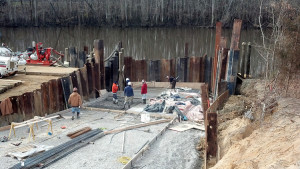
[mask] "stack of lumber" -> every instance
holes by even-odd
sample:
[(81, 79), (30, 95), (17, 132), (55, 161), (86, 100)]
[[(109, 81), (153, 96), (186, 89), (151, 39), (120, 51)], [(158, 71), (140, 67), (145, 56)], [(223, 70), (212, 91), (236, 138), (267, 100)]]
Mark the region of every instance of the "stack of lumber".
[(10, 80), (0, 79), (0, 94), (6, 92), (6, 91), (22, 84), (22, 81), (18, 80)]

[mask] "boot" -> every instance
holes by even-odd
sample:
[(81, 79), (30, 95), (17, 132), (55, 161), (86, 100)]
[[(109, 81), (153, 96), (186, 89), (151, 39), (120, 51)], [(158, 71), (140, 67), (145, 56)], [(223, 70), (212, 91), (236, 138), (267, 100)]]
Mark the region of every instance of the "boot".
[(72, 120), (74, 120), (75, 113), (73, 111), (72, 116)]
[(143, 104), (146, 104), (146, 99), (143, 99)]
[(130, 109), (130, 104), (128, 104), (128, 109)]
[(77, 113), (77, 119), (81, 118), (80, 117), (79, 115), (81, 114), (78, 112)]

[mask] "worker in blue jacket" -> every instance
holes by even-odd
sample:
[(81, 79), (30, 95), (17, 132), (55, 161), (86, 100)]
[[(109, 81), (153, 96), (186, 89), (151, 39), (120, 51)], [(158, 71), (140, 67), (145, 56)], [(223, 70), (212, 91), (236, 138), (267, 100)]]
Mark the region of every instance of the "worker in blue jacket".
[(124, 90), (124, 94), (125, 98), (124, 105), (123, 109), (125, 109), (126, 104), (128, 104), (128, 108), (129, 110), (130, 106), (133, 102), (134, 94), (131, 82), (128, 82), (128, 86), (126, 86)]

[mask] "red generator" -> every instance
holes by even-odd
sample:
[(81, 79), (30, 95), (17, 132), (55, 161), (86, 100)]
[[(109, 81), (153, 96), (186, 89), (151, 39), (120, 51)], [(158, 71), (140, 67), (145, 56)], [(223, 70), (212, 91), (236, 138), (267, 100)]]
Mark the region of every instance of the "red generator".
[[(27, 49), (28, 55), (28, 59), (26, 59), (27, 64), (38, 65), (50, 66), (56, 63), (58, 61), (56, 60), (61, 60), (61, 57), (65, 56), (64, 55), (58, 52), (52, 48), (51, 47), (47, 48), (43, 48), (43, 44), (40, 42), (35, 45), (32, 45), (35, 47)], [(53, 56), (52, 57), (52, 52), (53, 52), (58, 55), (60, 56), (57, 58)]]

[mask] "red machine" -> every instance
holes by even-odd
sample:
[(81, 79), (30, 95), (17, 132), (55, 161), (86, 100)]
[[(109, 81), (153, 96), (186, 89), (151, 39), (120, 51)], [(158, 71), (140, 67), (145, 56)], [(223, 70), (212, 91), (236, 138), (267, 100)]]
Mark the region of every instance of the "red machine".
[[(59, 60), (61, 60), (61, 56), (62, 58), (64, 55), (58, 52), (52, 48), (45, 48), (41, 47), (44, 45), (40, 42), (36, 44), (35, 47), (27, 49), (29, 58), (27, 59), (26, 60), (27, 64), (35, 64), (47, 66), (50, 66), (54, 64)], [(58, 55), (60, 56), (57, 58), (51, 55), (52, 53), (52, 52)]]

